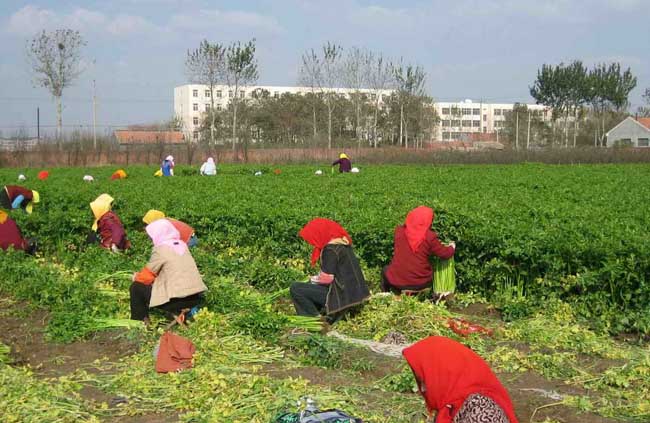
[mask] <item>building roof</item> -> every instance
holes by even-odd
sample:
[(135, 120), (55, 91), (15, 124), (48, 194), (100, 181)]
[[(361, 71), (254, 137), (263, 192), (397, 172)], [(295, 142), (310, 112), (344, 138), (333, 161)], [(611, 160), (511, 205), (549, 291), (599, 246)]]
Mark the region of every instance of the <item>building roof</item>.
[(637, 120), (640, 124), (649, 129), (650, 129), (650, 117), (648, 118), (637, 118)]
[(179, 131), (161, 131), (139, 130), (118, 130), (114, 131), (117, 141), (121, 144), (155, 144), (159, 143), (174, 144), (180, 144), (184, 142), (183, 133)]
[(630, 121), (631, 122), (642, 127), (646, 130), (650, 131), (650, 118), (639, 118), (635, 119), (634, 117), (629, 116), (626, 118), (613, 128), (608, 131), (605, 135), (609, 137), (610, 133), (617, 129), (626, 122)]

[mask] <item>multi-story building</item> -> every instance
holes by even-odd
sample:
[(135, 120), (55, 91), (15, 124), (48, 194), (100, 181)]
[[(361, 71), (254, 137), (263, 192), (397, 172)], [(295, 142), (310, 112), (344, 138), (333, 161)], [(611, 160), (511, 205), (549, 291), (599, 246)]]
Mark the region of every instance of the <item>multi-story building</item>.
[[(498, 134), (505, 126), (506, 115), (513, 110), (515, 104), (473, 102), (472, 100), (465, 100), (460, 102), (439, 102), (434, 105), (437, 114), (440, 119), (435, 136), (436, 140), (445, 141), (462, 139), (470, 134), (479, 133), (493, 133)], [(551, 109), (543, 105), (527, 104), (528, 109), (539, 114), (545, 120), (551, 120)]]
[[(208, 85), (188, 84), (174, 88), (174, 115), (183, 122), (183, 131), (191, 135), (192, 139), (198, 140), (202, 118), (204, 113), (210, 110), (212, 104), (210, 91)], [(238, 96), (242, 99), (250, 99), (255, 91), (264, 90), (276, 97), (287, 93), (304, 95), (312, 92), (312, 87), (256, 86), (239, 87)], [(234, 95), (234, 89), (225, 85), (214, 86), (214, 106), (218, 111), (226, 108)], [(342, 95), (349, 96), (358, 91), (354, 89), (334, 88), (335, 92)], [(361, 89), (357, 92), (365, 94), (373, 101), (377, 99), (375, 90)], [(379, 102), (382, 103), (384, 98), (392, 93), (392, 90), (384, 90), (379, 93)]]

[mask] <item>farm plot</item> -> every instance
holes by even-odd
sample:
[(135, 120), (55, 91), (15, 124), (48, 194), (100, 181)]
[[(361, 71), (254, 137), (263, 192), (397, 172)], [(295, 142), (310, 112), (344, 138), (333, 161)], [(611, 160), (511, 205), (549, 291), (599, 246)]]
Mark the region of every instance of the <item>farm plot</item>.
[[(218, 177), (206, 180), (181, 167), (173, 179), (154, 178), (150, 168), (133, 167), (125, 181), (108, 181), (112, 169), (92, 169), (97, 183), (83, 184), (84, 169), (55, 169), (47, 182), (36, 181), (35, 171), (27, 171), (28, 186), (41, 192), (42, 202), (33, 216), (16, 216), (25, 233), (39, 238), (42, 249), (36, 259), (15, 253), (3, 254), (0, 263), (0, 291), (13, 304), (45, 310), (43, 342), (78, 342), (127, 317), (130, 274), (146, 263), (150, 247), (140, 218), (153, 207), (195, 226), (201, 242), (192, 252), (210, 290), (206, 307), (186, 334), (198, 346), (196, 369), (179, 375), (161, 376), (154, 373), (151, 352), (159, 333), (126, 328), (110, 334), (129, 341), (132, 351), (83, 364), (52, 376), (16, 353), (15, 340), (1, 335), (0, 340), (12, 349), (1, 368), (2, 379), (25, 386), (29, 401), (6, 394), (0, 403), (8, 421), (116, 421), (161, 421), (253, 421), (266, 422), (303, 395), (314, 395), (325, 406), (340, 406), (374, 422), (423, 422), (423, 404), (412, 391), (413, 379), (400, 360), (385, 359), (329, 337), (288, 335), (290, 328), (306, 324), (295, 319), (284, 290), (293, 281), (307, 278), (309, 249), (296, 235), (301, 226), (314, 216), (333, 217), (349, 230), (371, 286), (377, 291), (380, 267), (391, 258), (393, 229), (411, 208), (424, 203), (436, 209), (435, 226), (443, 240), (457, 240), (458, 297), (451, 307), (413, 298), (375, 297), (360, 312), (335, 326), (338, 333), (375, 341), (396, 330), (412, 341), (435, 333), (460, 339), (448, 328), (447, 319), (464, 315), (494, 330), (493, 337), (473, 336), (461, 339), (489, 360), (511, 391), (522, 421), (587, 421), (607, 421), (608, 417), (641, 422), (650, 418), (650, 357), (642, 341), (650, 333), (649, 238), (648, 234), (650, 187), (629, 182), (650, 176), (648, 166), (529, 166), (388, 166), (364, 169), (357, 175), (315, 176), (310, 166), (284, 166), (279, 176), (265, 168), (261, 177), (254, 176), (255, 167), (226, 166)], [(88, 205), (101, 192), (110, 193), (135, 248), (119, 256), (83, 244), (92, 220)], [(2, 169), (0, 179), (3, 184), (13, 181), (19, 170)], [(557, 391), (551, 400), (540, 394)], [(618, 343), (613, 336), (634, 341)]]

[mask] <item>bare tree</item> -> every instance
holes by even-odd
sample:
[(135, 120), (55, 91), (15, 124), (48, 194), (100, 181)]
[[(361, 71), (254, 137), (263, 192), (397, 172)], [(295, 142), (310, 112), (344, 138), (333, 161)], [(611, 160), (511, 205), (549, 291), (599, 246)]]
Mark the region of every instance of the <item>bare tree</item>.
[(400, 107), (400, 145), (402, 142), (402, 137), (404, 137), (404, 146), (408, 149), (408, 118), (407, 114), (409, 110), (409, 106), (417, 106), (425, 94), (424, 87), (426, 79), (426, 74), (420, 66), (407, 65), (405, 66), (400, 63), (399, 65), (394, 67), (393, 71), (397, 86), (397, 94)]
[(86, 43), (78, 30), (61, 29), (49, 32), (44, 30), (27, 42), (27, 55), (34, 74), (34, 84), (46, 88), (55, 99), (57, 108), (57, 146), (61, 149), (62, 123), (62, 97), (64, 89), (72, 85), (74, 81), (82, 72), (80, 65), (81, 57), (81, 49)]
[(321, 70), (320, 60), (313, 49), (312, 49), (302, 54), (302, 65), (300, 71), (300, 84), (307, 86), (311, 89), (312, 116), (313, 136), (314, 143), (316, 141), (317, 133), (317, 120), (316, 111), (318, 103), (317, 92), (319, 84), (318, 82), (321, 78), (320, 74)]
[(364, 99), (361, 89), (367, 85), (370, 70), (373, 57), (372, 53), (364, 49), (357, 47), (353, 47), (348, 52), (342, 64), (342, 70), (341, 75), (345, 87), (353, 91), (350, 97), (355, 110), (355, 133), (359, 148), (361, 143), (361, 110)]
[(380, 54), (375, 57), (371, 52), (370, 57), (370, 65), (368, 73), (368, 83), (374, 94), (373, 109), (374, 113), (373, 120), (373, 143), (375, 148), (377, 148), (377, 133), (378, 117), (383, 94), (385, 90), (390, 88), (394, 81), (394, 75), (392, 71), (392, 63), (384, 58), (384, 57)]
[(211, 112), (215, 110), (214, 98), (215, 100), (215, 88), (223, 79), (223, 75), (225, 67), (225, 48), (219, 43), (212, 44), (204, 39), (196, 50), (188, 50), (185, 65), (188, 78), (191, 83), (207, 85), (210, 93), (210, 112), (208, 116), (210, 119), (210, 146), (214, 146), (215, 142), (215, 114)]
[(256, 47), (254, 39), (242, 46), (240, 42), (236, 42), (230, 45), (226, 50), (226, 59), (224, 76), (226, 83), (229, 88), (229, 96), (232, 91), (231, 105), (233, 116), (232, 125), (233, 151), (236, 151), (237, 137), (237, 112), (240, 99), (240, 89), (257, 81), (258, 77), (258, 65), (255, 56)]

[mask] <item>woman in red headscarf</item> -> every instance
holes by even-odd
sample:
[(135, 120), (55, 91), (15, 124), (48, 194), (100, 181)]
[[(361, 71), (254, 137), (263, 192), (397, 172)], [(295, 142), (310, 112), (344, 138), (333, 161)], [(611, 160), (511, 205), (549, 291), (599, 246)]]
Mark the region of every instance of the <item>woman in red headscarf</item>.
[(413, 371), (420, 393), (424, 397), (429, 413), (436, 413), (435, 423), (517, 423), (512, 403), (507, 392), (484, 360), (470, 349), (455, 341), (444, 337), (437, 336), (427, 338), (405, 349), (403, 355)]
[(369, 297), (370, 293), (357, 258), (352, 248), (352, 240), (347, 231), (336, 222), (322, 218), (316, 218), (305, 225), (299, 233), (302, 238), (314, 247), (311, 258), (312, 267), (320, 260), (320, 273), (310, 279), (310, 283), (295, 282), (291, 285), (290, 292), (297, 314), (303, 316), (317, 316), (324, 314), (333, 321), (340, 316), (340, 312), (348, 308), (361, 303)]
[(429, 260), (430, 256), (434, 255), (444, 260), (451, 258), (455, 251), (455, 243), (453, 242), (446, 246), (439, 241), (436, 233), (430, 229), (434, 218), (434, 212), (430, 207), (420, 206), (409, 212), (404, 225), (396, 227), (394, 234), (394, 253), (391, 263), (382, 270), (382, 288), (383, 292), (393, 291), (398, 293), (404, 290), (419, 291), (431, 285), (432, 281), (433, 270)]

